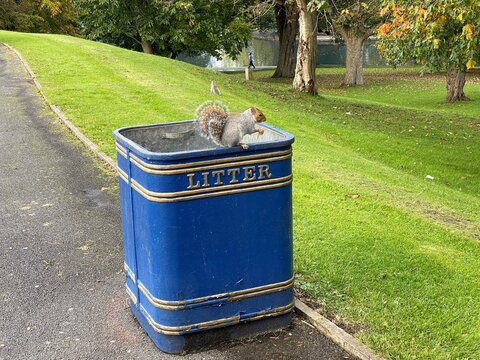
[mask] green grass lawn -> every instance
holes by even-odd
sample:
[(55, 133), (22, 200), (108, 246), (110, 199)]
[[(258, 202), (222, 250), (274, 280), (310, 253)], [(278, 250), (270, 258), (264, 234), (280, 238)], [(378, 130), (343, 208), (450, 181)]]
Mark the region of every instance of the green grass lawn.
[[(393, 70), (389, 68), (365, 68), (366, 87), (347, 87), (341, 85), (345, 69), (336, 67), (317, 68), (317, 69), (317, 80), (319, 87), (319, 93), (323, 96), (330, 99), (339, 99), (366, 104), (379, 105), (385, 105), (410, 109), (417, 109), (476, 117), (480, 117), (480, 76), (478, 71), (474, 73), (468, 73), (465, 88), (465, 92), (472, 101), (449, 104), (442, 102), (446, 95), (445, 74), (431, 74), (427, 73), (421, 74), (421, 69), (404, 67)], [(269, 79), (274, 71), (261, 71), (256, 79), (260, 81), (266, 81), (284, 88), (291, 89), (291, 79)]]
[(320, 96), (314, 97), (291, 93), (289, 81), (269, 79), (269, 72), (255, 72), (255, 81), (246, 83), (241, 75), (223, 75), (172, 60), (125, 50), (66, 36), (22, 34), (0, 31), (0, 39), (19, 50), (35, 72), (49, 101), (57, 106), (91, 139), (110, 156), (115, 156), (112, 129), (129, 125), (191, 119), (197, 105), (214, 97), (209, 91), (210, 80), (216, 80), (222, 92), (222, 100), (235, 112), (256, 104), (267, 116), (268, 122), (294, 134), (294, 250), (297, 281), (324, 314), (347, 327), (376, 352), (392, 359), (479, 359), (480, 353), (480, 82), (478, 74), (469, 76), (465, 93), (473, 100), (459, 104), (443, 105), (444, 85), (443, 76), (431, 75), (419, 79), (415, 69), (367, 69), (366, 75), (367, 86), (360, 88), (341, 88), (341, 68), (318, 68)]
[(442, 101), (446, 95), (445, 74), (425, 74), (421, 77), (419, 68), (401, 68), (394, 71), (389, 68), (374, 68), (365, 70), (367, 83), (367, 87), (358, 87), (350, 88), (339, 86), (343, 78), (343, 69), (337, 68), (330, 72), (319, 70), (319, 76), (320, 92), (329, 97), (346, 98), (359, 101), (364, 103), (381, 104), (413, 109), (431, 110), (437, 112), (444, 112), (452, 114), (460, 114), (479, 118), (480, 114), (480, 77), (478, 73), (468, 73), (465, 88), (465, 93), (472, 100), (466, 103), (447, 104)]

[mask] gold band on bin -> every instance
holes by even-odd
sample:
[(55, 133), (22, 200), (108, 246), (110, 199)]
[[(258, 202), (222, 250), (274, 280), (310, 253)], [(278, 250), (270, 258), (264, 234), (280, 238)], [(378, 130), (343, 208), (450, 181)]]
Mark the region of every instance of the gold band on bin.
[(252, 165), (260, 163), (280, 161), (291, 158), (292, 154), (291, 148), (289, 150), (246, 156), (234, 157), (196, 162), (183, 164), (165, 165), (156, 165), (145, 162), (133, 154), (130, 154), (130, 161), (142, 170), (147, 173), (159, 175), (167, 175), (189, 173), (200, 171), (210, 170), (227, 167), (231, 167), (245, 165)]
[(170, 301), (159, 299), (153, 296), (139, 280), (138, 283), (138, 288), (146, 297), (153, 306), (166, 310), (181, 310), (187, 306), (187, 305), (196, 304), (207, 301), (221, 298), (225, 298), (230, 302), (252, 297), (261, 296), (272, 293), (287, 290), (293, 287), (294, 276), (288, 280), (281, 282), (261, 286), (252, 288), (217, 294), (207, 296), (188, 300), (174, 301)]
[(175, 198), (187, 195), (192, 195), (204, 193), (208, 193), (229, 190), (239, 188), (258, 186), (277, 183), (284, 182), (288, 181), (292, 179), (292, 174), (286, 176), (272, 179), (260, 180), (252, 182), (244, 182), (236, 184), (226, 185), (214, 187), (199, 189), (187, 190), (175, 192), (155, 192), (148, 190), (138, 183), (137, 181), (132, 178), (131, 181), (132, 187), (136, 190), (143, 196), (148, 196), (152, 198)]
[(125, 271), (130, 278), (134, 283), (136, 282), (135, 275), (134, 273), (127, 264), (128, 263), (124, 262), (124, 267)]
[[(292, 181), (291, 175), (288, 175), (289, 179), (285, 181), (279, 182), (275, 181), (278, 179), (273, 179), (269, 180), (270, 182), (265, 185), (256, 186), (251, 186), (246, 188), (242, 188), (230, 190), (222, 190), (220, 187), (219, 191), (203, 194), (176, 197), (172, 198), (167, 198), (150, 196), (145, 192), (143, 187), (139, 187), (137, 183), (132, 181), (131, 186), (141, 195), (146, 199), (153, 202), (164, 203), (176, 202), (190, 200), (194, 200), (202, 198), (212, 197), (247, 192), (276, 188), (290, 185)], [(253, 182), (250, 184), (255, 185), (257, 182)], [(240, 183), (235, 187), (239, 187)]]
[(140, 310), (144, 315), (149, 323), (155, 331), (165, 335), (181, 335), (189, 332), (192, 330), (207, 330), (225, 326), (237, 324), (241, 322), (247, 322), (287, 314), (294, 308), (294, 302), (288, 303), (288, 305), (258, 312), (255, 316), (241, 320), (240, 316), (235, 316), (209, 321), (181, 326), (176, 326), (174, 327), (158, 324), (141, 304), (140, 306)]
[(124, 172), (121, 168), (117, 166), (117, 170), (119, 177), (123, 180), (128, 184), (128, 177), (127, 173)]
[(117, 143), (116, 144), (116, 151), (120, 154), (126, 159), (127, 159), (127, 151), (124, 147)]
[(126, 286), (126, 291), (129, 296), (135, 305), (139, 304), (138, 303), (137, 297), (135, 296), (128, 286), (127, 284)]

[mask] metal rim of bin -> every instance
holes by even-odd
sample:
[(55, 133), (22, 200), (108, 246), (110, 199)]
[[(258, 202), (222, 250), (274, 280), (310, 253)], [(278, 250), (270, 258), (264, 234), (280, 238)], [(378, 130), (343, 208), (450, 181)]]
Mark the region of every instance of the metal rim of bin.
[[(180, 160), (187, 157), (188, 159), (201, 157), (212, 156), (219, 154), (223, 155), (230, 154), (239, 154), (238, 147), (221, 147), (189, 151), (182, 151), (167, 153), (159, 153), (150, 151), (129, 139), (124, 137), (122, 133), (128, 130), (133, 130), (143, 128), (147, 129), (159, 126), (159, 124), (149, 124), (130, 127), (126, 127), (115, 130), (113, 133), (117, 141), (117, 145), (127, 146), (136, 152), (144, 154), (147, 160), (155, 160), (164, 161)], [(248, 151), (262, 150), (267, 149), (272, 149), (285, 146), (285, 144), (293, 142), (294, 137), (289, 133), (265, 123), (262, 123), (262, 127), (266, 128), (281, 136), (282, 140), (276, 140), (265, 143), (261, 142), (249, 144)], [(168, 125), (191, 123), (193, 124), (197, 122), (196, 120), (186, 120), (184, 121), (172, 122)], [(124, 153), (121, 155), (126, 155), (126, 151), (123, 147), (122, 149)]]

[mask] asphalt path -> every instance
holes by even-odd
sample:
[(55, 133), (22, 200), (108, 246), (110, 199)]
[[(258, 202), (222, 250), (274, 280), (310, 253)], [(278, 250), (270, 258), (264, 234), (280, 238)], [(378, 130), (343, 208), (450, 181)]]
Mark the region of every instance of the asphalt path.
[(349, 359), (348, 355), (296, 317), (288, 329), (248, 339), (218, 345), (213, 348), (181, 356), (167, 355), (156, 348), (131, 314), (124, 285), (122, 245), (117, 180), (70, 135), (47, 108), (17, 56), (0, 44), (0, 348), (0, 359), (206, 359)]

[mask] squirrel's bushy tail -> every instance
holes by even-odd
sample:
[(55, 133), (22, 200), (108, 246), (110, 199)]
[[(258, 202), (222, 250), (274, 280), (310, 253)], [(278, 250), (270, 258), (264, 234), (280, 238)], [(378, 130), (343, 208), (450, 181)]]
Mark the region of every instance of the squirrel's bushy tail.
[(198, 107), (195, 114), (197, 119), (199, 123), (200, 130), (202, 135), (213, 140), (213, 141), (219, 145), (221, 144), (221, 139), (224, 127), (228, 117), (228, 109), (226, 105), (221, 102), (217, 101), (209, 101), (204, 103)]

